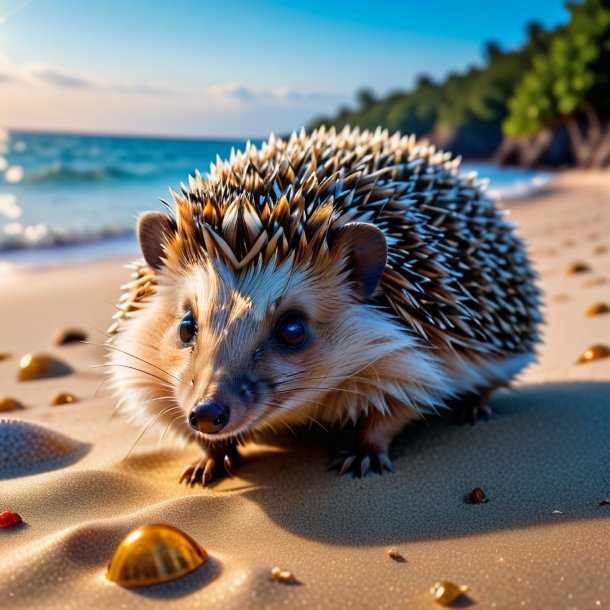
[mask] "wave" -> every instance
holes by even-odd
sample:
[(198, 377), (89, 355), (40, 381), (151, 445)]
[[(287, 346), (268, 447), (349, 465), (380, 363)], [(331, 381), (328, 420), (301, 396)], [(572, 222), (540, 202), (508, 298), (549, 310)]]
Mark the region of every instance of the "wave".
[(133, 228), (120, 227), (116, 226), (103, 227), (95, 229), (73, 230), (60, 227), (48, 227), (43, 224), (23, 226), (18, 223), (13, 223), (8, 233), (6, 227), (4, 235), (0, 233), (0, 254), (42, 248), (54, 248), (79, 245), (135, 236)]
[(114, 180), (139, 179), (150, 177), (158, 173), (158, 169), (150, 165), (138, 166), (101, 165), (80, 167), (61, 162), (56, 162), (46, 166), (33, 169), (23, 168), (23, 175), (20, 182), (27, 184), (39, 184), (75, 182), (98, 182)]

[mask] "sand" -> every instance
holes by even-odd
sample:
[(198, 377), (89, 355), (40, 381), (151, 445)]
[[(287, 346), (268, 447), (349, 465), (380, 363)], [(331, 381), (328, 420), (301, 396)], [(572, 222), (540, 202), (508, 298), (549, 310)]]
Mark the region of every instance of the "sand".
[[(524, 374), (513, 391), (496, 393), (492, 401), (497, 417), (472, 427), (431, 420), (407, 429), (393, 446), (396, 474), (355, 479), (328, 472), (327, 445), (318, 437), (280, 447), (251, 447), (235, 478), (222, 480), (209, 489), (179, 487), (177, 475), (198, 450), (157, 444), (157, 433), (146, 433), (128, 460), (124, 459), (141, 431), (113, 414), (114, 401), (102, 384), (103, 347), (92, 345), (53, 346), (52, 335), (58, 329), (73, 326), (87, 330), (91, 341), (102, 343), (120, 285), (129, 274), (118, 260), (4, 278), (0, 286), (0, 351), (14, 354), (0, 363), (0, 398), (11, 395), (26, 404), (25, 410), (4, 414), (66, 435), (69, 450), (63, 457), (37, 464), (28, 447), (9, 445), (16, 426), (0, 425), (0, 446), (22, 452), (26, 466), (0, 462), (0, 509), (17, 511), (25, 524), (0, 531), (0, 606), (8, 608), (160, 607), (285, 608), (436, 608), (428, 590), (439, 578), (470, 586), (470, 593), (457, 607), (504, 608), (610, 608), (610, 506), (598, 506), (610, 493), (610, 358), (578, 366), (575, 361), (592, 343), (610, 344), (610, 313), (587, 318), (583, 311), (596, 301), (610, 302), (610, 174), (568, 172), (538, 198), (513, 204), (512, 216), (528, 240), (546, 293), (544, 341), (539, 362)], [(118, 543), (133, 528), (160, 521), (183, 529), (209, 551), (209, 561), (190, 575), (172, 583), (139, 589), (125, 589), (104, 580), (102, 574)], [(18, 358), (31, 350), (56, 356), (73, 367), (75, 374), (50, 380), (17, 382)], [(291, 570), (303, 584), (290, 586), (269, 579), (274, 565)], [(488, 504), (465, 505), (463, 495), (479, 485), (489, 497)], [(58, 407), (47, 406), (58, 391), (73, 392), (80, 402)], [(577, 260), (589, 264), (591, 271), (567, 276), (566, 267)], [(388, 548), (395, 547), (407, 561), (395, 562), (385, 554)], [(49, 432), (26, 428), (31, 437)]]

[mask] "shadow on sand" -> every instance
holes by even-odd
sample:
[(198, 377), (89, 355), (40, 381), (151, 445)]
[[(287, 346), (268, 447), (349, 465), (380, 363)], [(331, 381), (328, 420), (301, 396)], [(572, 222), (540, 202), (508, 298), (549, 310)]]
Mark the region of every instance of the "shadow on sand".
[[(374, 475), (361, 479), (337, 476), (336, 472), (325, 472), (328, 463), (324, 445), (302, 444), (281, 454), (274, 452), (259, 453), (240, 467), (239, 475), (254, 486), (244, 489), (243, 495), (261, 506), (269, 517), (281, 527), (305, 538), (344, 545), (396, 544), (400, 542), (461, 536), (568, 520), (601, 518), (610, 516), (609, 507), (600, 507), (599, 503), (609, 492), (610, 458), (610, 383), (577, 383), (532, 386), (496, 393), (492, 402), (497, 417), (474, 426), (455, 426), (444, 420), (429, 421), (407, 428), (394, 444), (391, 452), (396, 469), (394, 474)], [(490, 500), (487, 504), (469, 505), (464, 503), (463, 496), (475, 487), (482, 487)]]

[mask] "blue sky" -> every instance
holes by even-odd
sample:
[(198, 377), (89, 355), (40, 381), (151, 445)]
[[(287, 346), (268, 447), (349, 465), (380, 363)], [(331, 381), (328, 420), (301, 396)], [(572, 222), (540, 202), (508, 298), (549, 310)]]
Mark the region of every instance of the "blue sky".
[(516, 47), (524, 41), (526, 23), (535, 20), (550, 28), (568, 20), (561, 0), (513, 0), (509, 3), (477, 0), (333, 1), (314, 0), (243, 2), (111, 0), (95, 3), (83, 0), (0, 0), (0, 120), (9, 127), (203, 136), (262, 136), (273, 130), (280, 133), (300, 126), (318, 114), (330, 112), (341, 104), (352, 102), (356, 91), (366, 85), (381, 95), (391, 90), (408, 88), (419, 74), (426, 73), (435, 78), (482, 61), (484, 42), (492, 39), (505, 48)]

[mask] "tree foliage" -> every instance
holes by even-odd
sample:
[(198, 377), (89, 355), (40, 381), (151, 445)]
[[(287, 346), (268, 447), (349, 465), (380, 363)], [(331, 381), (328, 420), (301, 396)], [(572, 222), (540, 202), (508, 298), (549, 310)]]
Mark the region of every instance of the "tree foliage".
[[(504, 140), (533, 137), (564, 122), (573, 143), (594, 123), (600, 144), (603, 122), (610, 122), (610, 0), (585, 0), (581, 4), (567, 4), (570, 15), (569, 23), (550, 32), (535, 23), (528, 24), (526, 43), (520, 49), (505, 51), (492, 41), (484, 47), (485, 65), (472, 67), (461, 73), (451, 73), (440, 83), (422, 75), (410, 91), (393, 93), (378, 99), (370, 89), (363, 89), (357, 94), (357, 108), (343, 107), (335, 117), (321, 117), (311, 125), (333, 124), (340, 128), (348, 124), (373, 129), (380, 125), (392, 131), (397, 130), (431, 138), (432, 142), (469, 156), (491, 156)], [(580, 116), (588, 117), (584, 123)]]
[(606, 99), (610, 94), (608, 90), (610, 65), (610, 6), (602, 0), (587, 0), (583, 5), (568, 5), (572, 18), (567, 27), (553, 36), (547, 52), (534, 55), (531, 67), (519, 82), (512, 97), (508, 101), (509, 114), (503, 124), (503, 130), (508, 136), (534, 135), (544, 127), (561, 118), (573, 115), (589, 106), (598, 108), (602, 115), (606, 115), (608, 108), (608, 100), (602, 100), (602, 89), (606, 89)]

